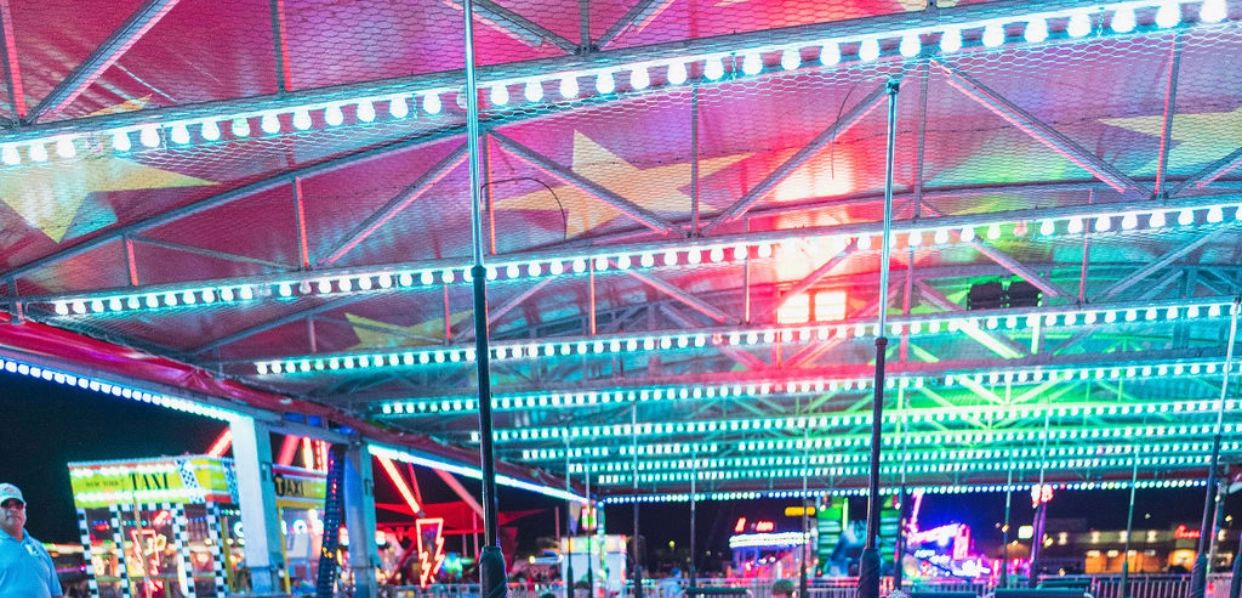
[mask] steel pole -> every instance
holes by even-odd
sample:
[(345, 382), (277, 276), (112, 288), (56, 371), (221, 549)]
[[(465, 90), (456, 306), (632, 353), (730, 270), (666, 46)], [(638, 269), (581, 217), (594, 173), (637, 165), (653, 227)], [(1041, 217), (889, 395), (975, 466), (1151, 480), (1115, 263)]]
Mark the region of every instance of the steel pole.
[(1131, 447), (1133, 463), (1126, 529), (1126, 536), (1124, 545), (1122, 567), (1119, 585), (1118, 598), (1127, 598), (1128, 570), (1130, 565), (1129, 554), (1131, 543), (1131, 535), (1133, 531), (1133, 520), (1135, 504), (1138, 466), (1137, 449), (1132, 445)]
[(467, 138), (470, 186), (473, 262), (472, 273), (479, 414), (483, 513), (485, 546), (480, 557), (480, 577), (481, 593), (484, 598), (503, 598), (507, 593), (504, 557), (499, 544), (498, 505), (496, 484), (490, 376), (486, 278), (483, 243), (483, 227), (481, 211), (481, 183), (478, 100), (473, 37), (473, 0), (463, 0), (464, 16), (464, 55), (466, 80)]
[(1005, 495), (1005, 512), (1002, 530), (1003, 539), (1002, 552), (1003, 563), (1000, 578), (1000, 588), (1007, 588), (1009, 583), (1009, 571), (1010, 567), (1009, 550), (1009, 532), (1011, 524), (1012, 495), (1013, 485), (1013, 464), (1011, 458), (1009, 462), (1006, 490)]
[(893, 190), (895, 142), (899, 80), (890, 79), (886, 86), (888, 97), (888, 119), (886, 149), (886, 169), (882, 248), (880, 267), (879, 310), (879, 336), (875, 339), (876, 355), (874, 395), (873, 395), (869, 477), (868, 482), (868, 507), (865, 544), (860, 559), (858, 590), (858, 598), (880, 598), (880, 560), (877, 548), (880, 504), (879, 488), (885, 367), (889, 261), (891, 252), (892, 202)]
[(1214, 502), (1217, 491), (1217, 482), (1225, 406), (1233, 364), (1233, 350), (1236, 338), (1239, 313), (1242, 295), (1234, 300), (1231, 310), (1230, 327), (1219, 400), (1217, 419), (1214, 434), (1205, 495), (1203, 516), (1189, 593), (1190, 598), (1203, 598), (1206, 590), (1206, 578), (1209, 565), (1207, 557), (1207, 543), (1213, 531), (1214, 523)]
[[(633, 510), (633, 568), (634, 598), (643, 598), (641, 563), (641, 556), (639, 536), (640, 512), (639, 508), (638, 491), (639, 474), (638, 469), (638, 447), (637, 434), (632, 434), (632, 453), (633, 475), (632, 486), (635, 499), (632, 506)], [(631, 405), (631, 431), (637, 428), (637, 403)]]
[[(566, 528), (567, 532), (566, 549), (567, 556), (565, 578), (566, 598), (573, 598), (575, 594), (575, 579), (573, 567), (573, 540), (576, 533), (574, 527), (571, 503), (567, 507), (567, 517)], [(567, 431), (564, 435), (565, 441), (566, 479), (566, 492), (572, 492), (571, 481), (571, 472), (569, 435)]]
[(696, 515), (697, 503), (697, 485), (696, 485), (698, 466), (697, 465), (697, 449), (692, 449), (692, 458), (693, 472), (690, 482), (690, 550), (689, 573), (689, 588), (695, 589), (697, 581), (697, 533)]

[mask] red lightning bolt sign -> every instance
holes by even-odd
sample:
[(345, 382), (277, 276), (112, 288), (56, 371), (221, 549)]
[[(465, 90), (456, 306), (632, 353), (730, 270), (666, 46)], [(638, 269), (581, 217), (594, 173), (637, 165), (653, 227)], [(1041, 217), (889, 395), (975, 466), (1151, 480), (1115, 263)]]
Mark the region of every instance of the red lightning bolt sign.
[(443, 549), (444, 540), (442, 536), (443, 518), (425, 518), (416, 520), (417, 537), (420, 562), (420, 586), (425, 589), (431, 580), (439, 570), (444, 560)]

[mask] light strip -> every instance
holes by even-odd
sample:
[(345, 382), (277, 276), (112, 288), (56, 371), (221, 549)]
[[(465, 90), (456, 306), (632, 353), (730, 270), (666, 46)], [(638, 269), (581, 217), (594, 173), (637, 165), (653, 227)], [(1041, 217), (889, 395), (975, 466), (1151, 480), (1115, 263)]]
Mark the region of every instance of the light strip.
[(133, 387), (69, 373), (41, 366), (29, 364), (9, 358), (0, 358), (0, 368), (8, 372), (101, 393), (219, 420), (229, 422), (250, 416), (233, 411), (205, 404), (195, 401), (137, 389)]
[[(533, 76), (485, 78), (480, 86), (491, 90), (489, 111), (503, 114), (512, 97), (525, 97), (532, 103), (544, 103), (548, 87), (561, 90), (560, 101), (578, 101), (584, 89), (606, 99), (617, 92), (616, 74), (627, 73), (623, 90), (633, 94), (680, 87), (690, 82), (697, 84), (759, 76), (771, 70), (834, 67), (846, 63), (867, 63), (886, 56), (917, 60), (927, 46), (937, 45), (941, 54), (957, 53), (965, 47), (989, 50), (1001, 45), (1042, 44), (1050, 38), (1079, 39), (1097, 31), (1104, 34), (1103, 19), (1107, 14), (1112, 31), (1123, 35), (1139, 29), (1168, 29), (1183, 22), (1182, 5), (1200, 2), (1183, 0), (1134, 0), (1097, 5), (1074, 6), (967, 21), (912, 27), (780, 44), (767, 43), (697, 54), (670, 51), (675, 56), (567, 70), (541, 73)], [(14, 141), (0, 144), (0, 164), (10, 165), (76, 158), (79, 153), (106, 147), (119, 154), (158, 149), (175, 150), (196, 145), (211, 145), (340, 127), (347, 122), (360, 126), (407, 120), (420, 114), (435, 116), (444, 112), (444, 95), (460, 93), (460, 84), (447, 77), (444, 84), (414, 89), (408, 84), (383, 93), (297, 103), (278, 102), (268, 107), (223, 114), (197, 114), (183, 110), (170, 110), (157, 116), (136, 115), (128, 125), (83, 133), (66, 126), (41, 128), (29, 133), (5, 135)], [(1228, 11), (1218, 9), (1219, 0), (1202, 2), (1199, 21), (1211, 24), (1228, 19)], [(1153, 25), (1140, 26), (1135, 11), (1149, 11), (1172, 5), (1175, 9), (1157, 11)], [(1005, 36), (1005, 29), (1024, 28), (1023, 38)], [(703, 75), (691, 81), (687, 72), (692, 67)], [(725, 68), (739, 56), (745, 58), (739, 67)], [(593, 79), (595, 84), (581, 85), (580, 78)], [(652, 76), (652, 69), (663, 69), (663, 76)], [(804, 53), (817, 57), (803, 61)], [(512, 111), (526, 110), (518, 105)]]
[[(498, 411), (519, 411), (535, 408), (585, 408), (617, 404), (740, 399), (768, 396), (822, 396), (829, 394), (862, 392), (872, 388), (875, 379), (870, 376), (837, 377), (818, 376), (801, 380), (757, 381), (711, 384), (701, 383), (657, 386), (621, 387), (544, 392), (500, 393), (492, 396), (492, 407)], [(1168, 379), (1224, 375), (1224, 361), (1201, 361), (1187, 362), (1170, 360), (1108, 365), (1067, 367), (1032, 366), (975, 370), (949, 370), (937, 372), (891, 372), (886, 381), (887, 389), (936, 387), (973, 389), (982, 384), (1024, 386), (1053, 382)], [(374, 408), (381, 418), (400, 419), (408, 417), (474, 413), (478, 408), (477, 398), (470, 395), (385, 401)], [(1242, 372), (1242, 363), (1234, 363), (1234, 372)]]
[[(867, 488), (848, 487), (812, 490), (761, 490), (712, 492), (696, 493), (693, 498), (698, 501), (734, 501), (770, 498), (784, 499), (791, 498), (817, 498), (825, 496), (867, 496)], [(1007, 484), (910, 485), (906, 489), (911, 492), (919, 491), (929, 494), (965, 494), (972, 493), (1027, 492), (1035, 485), (1030, 483)], [(641, 495), (611, 495), (600, 500), (605, 504), (690, 502), (690, 493), (649, 493)], [(1111, 480), (1051, 484), (1058, 490), (1080, 491), (1087, 490), (1120, 490), (1130, 488), (1130, 481)], [(1203, 487), (1207, 481), (1199, 479), (1137, 480), (1135, 487), (1141, 489), (1161, 489)], [(884, 489), (885, 493), (891, 494), (893, 489)]]
[[(576, 447), (569, 450), (569, 459), (603, 458), (614, 454), (632, 457), (636, 452), (641, 456), (664, 455), (679, 455), (699, 453), (704, 454), (714, 454), (719, 450), (719, 444), (712, 442), (706, 443), (646, 443), (638, 446), (624, 445), (615, 449), (605, 446)], [(524, 449), (521, 453), (521, 459), (525, 461), (559, 461), (563, 462), (566, 458), (565, 450), (560, 448), (553, 449)]]
[[(375, 444), (367, 443), (368, 451), (375, 456), (426, 467), (430, 469), (448, 472), (473, 479), (482, 479), (482, 474), (478, 468), (449, 462), (442, 460), (418, 455), (405, 450), (391, 448)], [(585, 498), (564, 490), (532, 483), (502, 474), (496, 474), (496, 482), (501, 485), (527, 490), (555, 498), (585, 503), (589, 501)]]
[[(567, 434), (570, 439), (631, 438), (635, 436), (659, 436), (729, 432), (790, 431), (839, 429), (870, 425), (871, 414), (858, 413), (841, 415), (814, 415), (771, 418), (655, 422), (568, 427), (530, 427), (496, 430), (494, 434), (496, 443), (563, 441)], [(888, 412), (883, 415), (886, 424), (903, 420), (909, 425), (958, 421), (970, 423), (989, 422), (1037, 417), (1076, 418), (1096, 416), (1140, 416), (1157, 414), (1184, 415), (1215, 414), (1218, 410), (1218, 400), (1192, 400), (1125, 404), (1109, 403), (1077, 403), (1046, 405), (1033, 404), (1015, 405), (977, 405), (912, 409), (896, 413)], [(1241, 400), (1226, 400), (1226, 413), (1242, 412)], [(471, 431), (470, 441), (478, 443), (478, 431)]]
[[(445, 260), (416, 265), (394, 265), (336, 269), (331, 272), (307, 272), (239, 278), (208, 285), (198, 282), (148, 286), (143, 290), (122, 289), (72, 294), (36, 295), (19, 299), (29, 308), (41, 309), (50, 317), (77, 317), (228, 306), (269, 300), (293, 301), (303, 297), (329, 297), (420, 290), (471, 282), (470, 263), (460, 260)], [(855, 240), (859, 251), (872, 251), (882, 233), (880, 223), (864, 222), (802, 230), (787, 230), (724, 236), (707, 241), (689, 240), (675, 244), (653, 243), (625, 246), (603, 246), (587, 250), (546, 252), (535, 255), (497, 256), (487, 267), (489, 281), (529, 281), (621, 271), (696, 266), (700, 264), (738, 264), (746, 260), (778, 257), (788, 240), (807, 240), (843, 248)], [(1028, 210), (964, 216), (946, 216), (893, 223), (894, 242), (899, 246), (909, 246), (913, 238), (920, 249), (972, 244), (979, 238), (991, 239), (1008, 231), (1010, 236), (1081, 234), (1081, 227), (1116, 220), (1112, 234), (1174, 228), (1230, 226), (1242, 221), (1242, 205), (1237, 194), (1187, 198), (1155, 209), (1141, 204), (1093, 205), (1085, 204), (1045, 210)], [(1026, 221), (1039, 222), (1039, 233), (1032, 232)]]

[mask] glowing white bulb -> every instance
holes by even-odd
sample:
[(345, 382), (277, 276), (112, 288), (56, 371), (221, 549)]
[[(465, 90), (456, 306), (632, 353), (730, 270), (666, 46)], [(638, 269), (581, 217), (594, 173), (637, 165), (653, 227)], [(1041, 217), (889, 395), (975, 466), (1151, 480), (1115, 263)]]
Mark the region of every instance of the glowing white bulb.
[(405, 96), (397, 95), (389, 98), (388, 110), (390, 117), (398, 119), (402, 119), (408, 116), (409, 112), (409, 105)]
[(544, 91), (542, 83), (537, 80), (528, 80), (524, 87), (524, 96), (527, 101), (532, 102), (538, 102), (542, 100), (544, 96)]
[(784, 70), (796, 70), (801, 64), (801, 55), (797, 49), (789, 48), (782, 53), (780, 64)]
[(579, 85), (577, 79), (574, 75), (566, 75), (561, 80), (559, 86), (559, 92), (562, 97), (568, 99), (576, 98), (580, 92)]
[(745, 55), (742, 68), (744, 74), (750, 76), (759, 74), (762, 70), (764, 65), (761, 55), (757, 52), (750, 52)]
[(1001, 229), (999, 224), (993, 223), (988, 228), (986, 233), (988, 240), (997, 240), (1001, 235)]
[(1240, 205), (1235, 207), (1235, 218), (1238, 222), (1242, 222), (1242, 205)]
[(1082, 218), (1073, 218), (1069, 220), (1068, 227), (1068, 232), (1071, 234), (1076, 234), (1081, 233), (1084, 229), (1084, 224)]
[(1090, 34), (1092, 27), (1089, 16), (1085, 13), (1080, 12), (1071, 16), (1067, 26), (1067, 32), (1069, 36), (1076, 38), (1080, 38)]
[(637, 65), (631, 69), (629, 77), (630, 86), (634, 90), (643, 90), (649, 87), (651, 82), (648, 68), (644, 65)]
[(296, 110), (293, 114), (292, 122), (295, 129), (304, 131), (310, 129), (313, 123), (309, 111), (304, 108)]
[(281, 124), (277, 113), (268, 113), (263, 115), (260, 122), (260, 126), (262, 131), (269, 134), (278, 134), (281, 130)]
[(1227, 18), (1227, 8), (1225, 0), (1205, 0), (1200, 8), (1200, 21), (1207, 23), (1219, 23)]
[(990, 23), (985, 28), (982, 37), (982, 42), (985, 47), (993, 48), (1002, 45), (1005, 40), (1005, 33), (1003, 27), (997, 23)]
[(1163, 227), (1167, 225), (1166, 218), (1164, 212), (1153, 212), (1150, 218), (1149, 222), (1149, 226), (1155, 228), (1159, 227)]
[(960, 237), (963, 242), (969, 243), (975, 239), (975, 231), (973, 227), (967, 226), (962, 229), (960, 233)]
[(934, 234), (934, 240), (935, 244), (939, 245), (943, 245), (949, 243), (949, 231), (945, 229), (937, 229)]
[(959, 51), (962, 46), (962, 35), (960, 29), (952, 28), (944, 31), (941, 36), (939, 44), (940, 50), (944, 53), (951, 53)]
[(342, 125), (344, 121), (344, 115), (340, 105), (335, 103), (327, 106), (324, 110), (324, 119), (326, 124), (333, 127)]
[(869, 62), (877, 59), (880, 54), (880, 47), (877, 39), (872, 38), (861, 41), (858, 52), (859, 57), (862, 61)]
[(1105, 232), (1111, 229), (1111, 217), (1107, 216), (1100, 216), (1095, 219), (1094, 227), (1097, 232)]
[(443, 108), (441, 99), (438, 93), (432, 93), (424, 96), (423, 103), (424, 110), (429, 114), (439, 114)]
[(872, 246), (872, 240), (870, 235), (863, 235), (858, 238), (856, 244), (858, 249), (863, 251), (870, 250)]
[(841, 59), (841, 53), (839, 45), (835, 42), (828, 42), (823, 45), (820, 51), (820, 63), (826, 66), (833, 66), (838, 64)]
[(1138, 224), (1137, 215), (1133, 213), (1129, 213), (1122, 217), (1121, 225), (1123, 229), (1128, 230), (1132, 230), (1136, 228)]
[(681, 62), (674, 62), (669, 64), (667, 72), (667, 79), (670, 84), (677, 85), (685, 83), (688, 78), (688, 73), (685, 63)]
[(721, 79), (724, 74), (724, 66), (721, 58), (709, 58), (705, 60), (704, 75), (708, 80), (715, 81)]
[(1169, 28), (1177, 26), (1181, 21), (1181, 8), (1180, 3), (1175, 0), (1167, 0), (1160, 5), (1155, 20), (1157, 26), (1161, 28)]
[(596, 89), (599, 94), (609, 94), (614, 92), (616, 88), (615, 79), (610, 71), (601, 71), (596, 78)]
[(1024, 32), (1024, 39), (1030, 43), (1040, 43), (1047, 40), (1048, 36), (1048, 27), (1045, 19), (1041, 17), (1037, 17), (1030, 20), (1027, 25)]
[[(21, 159), (17, 147), (13, 145), (5, 145), (0, 151), (0, 159), (6, 165), (16, 165), (20, 163)], [(128, 146), (123, 150), (118, 147), (114, 136), (114, 147), (118, 151), (128, 151)], [(116, 134), (125, 138), (128, 145), (128, 137), (121, 133)]]
[(1111, 27), (1115, 32), (1122, 33), (1127, 33), (1133, 31), (1136, 25), (1136, 16), (1133, 7), (1129, 6), (1124, 6), (1117, 9), (1112, 18), (1111, 23)]
[(376, 117), (375, 107), (373, 102), (369, 100), (362, 100), (357, 105), (356, 116), (359, 121), (366, 123), (372, 122)]
[(141, 129), (140, 134), (140, 141), (145, 147), (152, 148), (158, 147), (160, 144), (160, 137), (158, 128), (154, 126), (146, 126)]
[[(73, 158), (76, 154), (76, 147), (71, 138), (67, 137), (61, 137), (56, 142), (55, 146), (57, 155), (61, 158)], [(188, 130), (186, 133), (188, 143)]]
[(200, 127), (200, 134), (204, 140), (211, 141), (215, 141), (220, 140), (221, 132), (219, 127), (215, 120), (205, 120)]
[(916, 247), (922, 245), (922, 233), (917, 231), (908, 233), (908, 245), (912, 247)]
[(251, 134), (251, 130), (248, 119), (244, 117), (239, 117), (232, 120), (230, 124), (230, 128), (233, 135), (238, 138), (243, 138), (247, 137)]
[(1214, 206), (1208, 210), (1206, 218), (1209, 223), (1219, 223), (1223, 221), (1223, 209), (1219, 206)]
[(508, 104), (510, 96), (507, 85), (502, 84), (492, 85), (490, 92), (490, 100), (493, 105), (502, 106)]
[(1178, 224), (1183, 226), (1187, 226), (1193, 224), (1194, 220), (1194, 215), (1192, 210), (1184, 209), (1179, 212), (1178, 220)]

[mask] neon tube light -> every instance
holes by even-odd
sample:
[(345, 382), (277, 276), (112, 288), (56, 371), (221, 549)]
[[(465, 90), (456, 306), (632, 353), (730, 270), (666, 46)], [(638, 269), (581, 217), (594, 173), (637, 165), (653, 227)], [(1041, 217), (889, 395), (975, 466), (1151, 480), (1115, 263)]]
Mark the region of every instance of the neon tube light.
[[(418, 455), (404, 450), (390, 448), (374, 444), (368, 444), (368, 450), (372, 455), (421, 466), (436, 470), (444, 471), (473, 479), (481, 479), (482, 473), (477, 467), (464, 465)], [(532, 483), (502, 474), (497, 474), (496, 479), (498, 484), (530, 491), (560, 499), (586, 503), (588, 499), (564, 490)]]

